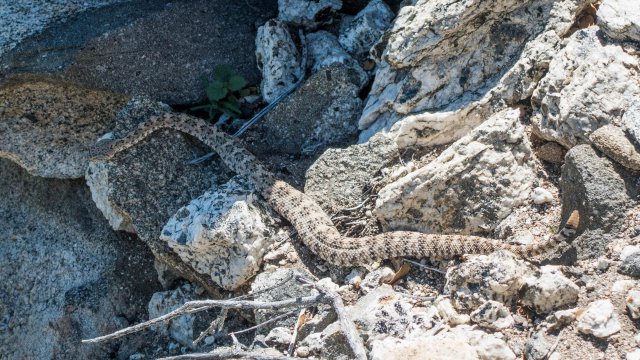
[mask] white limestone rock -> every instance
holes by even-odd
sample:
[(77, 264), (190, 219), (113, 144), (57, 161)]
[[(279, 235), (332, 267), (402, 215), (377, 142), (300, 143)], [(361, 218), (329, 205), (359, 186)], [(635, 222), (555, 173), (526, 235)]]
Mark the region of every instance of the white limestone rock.
[(636, 319), (640, 318), (640, 290), (630, 290), (627, 294), (626, 300), (627, 308), (632, 319)]
[(624, 261), (626, 258), (636, 253), (640, 252), (640, 246), (634, 245), (626, 245), (621, 251), (619, 255), (620, 260)]
[(610, 37), (614, 39), (623, 41), (627, 40), (636, 41), (640, 41), (640, 2), (633, 0), (604, 0), (600, 5), (597, 12), (597, 22), (601, 29)]
[(471, 319), (470, 315), (466, 314), (460, 314), (454, 307), (450, 298), (438, 298), (435, 303), (436, 308), (439, 314), (443, 321), (451, 326), (455, 326), (469, 323)]
[(334, 64), (339, 63), (354, 70), (358, 76), (360, 89), (368, 82), (369, 77), (356, 60), (341, 47), (336, 36), (326, 31), (319, 31), (306, 35), (308, 49), (309, 65), (311, 64), (312, 72), (317, 72)]
[(386, 3), (381, 0), (373, 0), (353, 18), (343, 23), (340, 30), (339, 41), (340, 45), (347, 51), (355, 56), (360, 56), (369, 52), (372, 46), (379, 40), (391, 23), (394, 17), (394, 14)]
[(506, 251), (498, 251), (488, 255), (475, 256), (469, 260), (449, 269), (446, 274), (447, 284), (446, 289), (451, 296), (454, 305), (457, 309), (465, 311), (473, 311), (486, 302), (492, 300), (508, 303), (517, 297), (517, 294), (525, 283), (525, 279), (533, 274), (533, 270), (528, 264)]
[(262, 80), (260, 86), (261, 92), (263, 97), (266, 102), (271, 102), (280, 95), (292, 86), (300, 77), (304, 73), (301, 67), (300, 55), (285, 24), (273, 19), (268, 21), (263, 25), (258, 28), (256, 38), (256, 58), (258, 67), (262, 73)]
[[(195, 293), (196, 289), (193, 285), (187, 284), (174, 290), (154, 293), (148, 305), (149, 318), (155, 318), (166, 314), (182, 306), (185, 302), (198, 299)], [(153, 327), (161, 333), (170, 335), (174, 339), (184, 346), (191, 348), (194, 339), (193, 335), (193, 327), (195, 316), (194, 314), (188, 314), (173, 319), (167, 323), (162, 323)]]
[(577, 320), (578, 320), (577, 326), (579, 331), (585, 334), (590, 334), (599, 338), (606, 338), (620, 331), (621, 327), (614, 307), (610, 300), (606, 299), (607, 300), (598, 300), (590, 303), (584, 312), (578, 316)]
[(236, 177), (226, 184), (207, 192), (176, 212), (163, 228), (160, 238), (165, 241), (182, 259), (200, 273), (209, 275), (222, 288), (232, 290), (242, 285), (249, 279), (255, 275), (262, 261), (262, 257), (272, 241), (271, 235), (275, 233), (273, 221), (253, 194), (246, 178)]
[(333, 19), (332, 14), (336, 11), (342, 9), (342, 0), (278, 0), (278, 7), (279, 11), (278, 16), (278, 20), (297, 26), (303, 26), (309, 29), (313, 29), (322, 24), (330, 23)]
[(640, 360), (640, 349), (635, 349), (635, 350), (626, 354), (626, 360)]
[(534, 168), (532, 150), (523, 126), (519, 121), (519, 110), (505, 110), (492, 117), (468, 135), (455, 142), (430, 163), (387, 185), (379, 191), (374, 213), (386, 230), (413, 230), (429, 233), (449, 233), (454, 232), (471, 233), (493, 229), (515, 208), (528, 202), (530, 191), (536, 178)]
[(553, 201), (553, 197), (552, 193), (545, 189), (541, 187), (536, 187), (538, 188), (533, 189), (532, 195), (531, 197), (534, 203), (538, 205), (546, 204), (548, 203), (552, 203)]
[(619, 45), (603, 44), (598, 36), (596, 27), (590, 27), (576, 32), (570, 37), (566, 45), (551, 61), (548, 72), (533, 93), (532, 102), (534, 110), (532, 117), (533, 128), (536, 134), (547, 140), (558, 142), (569, 148), (582, 142), (590, 142), (589, 135), (601, 126), (608, 124), (621, 125), (621, 116), (630, 106), (633, 100), (640, 96), (640, 77), (638, 73), (640, 66), (640, 59), (627, 53)]
[(548, 313), (561, 307), (577, 303), (579, 292), (579, 287), (569, 279), (563, 275), (558, 266), (543, 266), (534, 276), (527, 279), (525, 286), (526, 289), (522, 300), (524, 304), (533, 307), (538, 313)]
[(501, 330), (509, 328), (513, 326), (515, 322), (508, 308), (501, 303), (496, 301), (488, 301), (472, 312), (470, 315), (472, 321), (485, 328), (493, 330)]
[(530, 97), (535, 86), (546, 71), (550, 60), (559, 48), (562, 35), (568, 30), (585, 0), (545, 1), (527, 1), (505, 0), (489, 2), (474, 1), (458, 2), (447, 0), (422, 0), (401, 9), (389, 33), (389, 39), (362, 115), (359, 122), (360, 129), (364, 130), (360, 137), (361, 143), (380, 130), (390, 132), (400, 146), (444, 144), (455, 141), (497, 111)]

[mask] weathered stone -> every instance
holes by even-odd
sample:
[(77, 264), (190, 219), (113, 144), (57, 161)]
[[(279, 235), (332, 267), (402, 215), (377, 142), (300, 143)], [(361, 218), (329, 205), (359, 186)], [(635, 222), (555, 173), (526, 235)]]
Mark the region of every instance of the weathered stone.
[(264, 100), (269, 103), (274, 101), (277, 97), (285, 92), (295, 84), (304, 74), (304, 69), (301, 68), (300, 56), (286, 25), (274, 19), (271, 19), (258, 29), (255, 41), (257, 66), (262, 71), (262, 79), (260, 84), (261, 94)]
[(363, 142), (378, 131), (388, 131), (396, 137), (399, 146), (444, 144), (455, 141), (495, 112), (504, 109), (504, 104), (514, 105), (530, 96), (538, 80), (544, 75), (549, 61), (560, 45), (560, 37), (573, 23), (575, 14), (580, 10), (582, 1), (571, 0), (555, 2), (545, 0), (523, 2), (512, 0), (488, 2), (453, 2), (449, 0), (420, 0), (411, 5), (402, 7), (389, 33), (389, 38), (368, 99), (359, 122), (359, 128), (364, 130), (359, 138)]
[(314, 73), (337, 63), (342, 64), (356, 73), (359, 81), (358, 84), (360, 88), (364, 87), (369, 80), (369, 76), (362, 68), (358, 62), (341, 47), (336, 36), (326, 31), (319, 31), (307, 35), (308, 51), (312, 70)]
[(531, 195), (531, 198), (534, 203), (534, 204), (539, 205), (545, 204), (553, 202), (553, 194), (547, 190), (541, 187), (538, 187), (534, 189)]
[(640, 278), (640, 252), (636, 252), (628, 256), (623, 260), (618, 269), (619, 273), (630, 276), (636, 278)]
[(358, 76), (353, 70), (340, 65), (334, 65), (313, 75), (299, 88), (271, 111), (266, 117), (262, 126), (271, 151), (290, 153), (311, 153), (321, 146), (342, 141), (355, 134), (357, 129), (356, 122), (363, 102), (357, 97), (359, 86)]
[(611, 301), (607, 299), (608, 300), (598, 300), (589, 304), (585, 311), (578, 316), (578, 320), (577, 327), (579, 331), (585, 334), (590, 334), (599, 338), (606, 338), (620, 331), (621, 327), (616, 314), (615, 309)]
[(597, 153), (590, 145), (580, 145), (572, 148), (567, 154), (561, 176), (561, 188), (563, 208), (563, 219), (567, 218), (574, 209), (579, 211), (580, 215), (579, 235), (572, 243), (578, 258), (595, 258), (604, 254), (607, 244), (623, 225), (623, 213), (630, 203), (629, 194), (625, 180), (616, 170), (614, 163), (603, 155)]
[(332, 214), (342, 209), (357, 206), (362, 200), (364, 190), (376, 173), (391, 161), (398, 158), (399, 154), (394, 142), (381, 135), (370, 139), (367, 143), (350, 146), (344, 149), (329, 149), (322, 154), (306, 172), (305, 193), (310, 196), (320, 204), (326, 212)]
[(303, 26), (311, 30), (319, 25), (333, 22), (333, 13), (342, 7), (342, 0), (316, 0), (312, 1), (304, 0), (278, 0), (278, 19), (296, 26)]
[(375, 214), (386, 230), (413, 230), (430, 233), (448, 233), (453, 232), (472, 233), (492, 229), (516, 207), (526, 203), (529, 199), (529, 194), (536, 176), (534, 170), (531, 148), (523, 127), (519, 121), (519, 110), (507, 110), (495, 115), (469, 134), (451, 145), (433, 161), (381, 189), (376, 203)]
[(640, 318), (640, 291), (636, 290), (630, 290), (627, 294), (626, 300), (627, 308), (632, 319), (636, 319)]
[(100, 91), (42, 77), (29, 76), (16, 78), (0, 88), (0, 157), (7, 158), (21, 165), (32, 174), (37, 176), (63, 178), (77, 178), (83, 176), (88, 164), (88, 151), (95, 141), (115, 123), (116, 113), (123, 107), (127, 100), (124, 96), (109, 92)]
[(267, 204), (262, 204), (251, 191), (251, 187), (246, 179), (235, 177), (224, 185), (208, 191), (177, 211), (164, 227), (160, 239), (165, 241), (182, 259), (197, 271), (210, 277), (221, 287), (227, 290), (235, 290), (256, 274), (262, 262), (262, 257), (268, 247), (273, 241), (272, 235), (276, 232), (273, 226), (273, 220), (265, 210)]
[[(173, 290), (155, 293), (149, 302), (148, 307), (149, 318), (152, 319), (166, 314), (176, 309), (181, 306), (186, 302), (198, 299), (193, 285), (187, 284)], [(173, 319), (169, 322), (160, 324), (154, 327), (155, 330), (163, 334), (167, 334), (184, 346), (189, 347), (193, 347), (194, 333), (193, 325), (196, 314), (188, 314)]]
[(554, 58), (550, 63), (549, 70), (533, 94), (532, 103), (534, 110), (532, 117), (533, 128), (537, 135), (549, 140), (558, 142), (569, 148), (582, 142), (589, 142), (588, 136), (602, 125), (611, 124), (619, 125), (621, 116), (629, 107), (632, 101), (640, 95), (640, 77), (638, 71), (640, 67), (640, 60), (636, 57), (626, 53), (621, 46), (604, 44), (598, 36), (596, 27), (590, 27), (573, 33), (566, 45)]
[(597, 17), (597, 22), (601, 29), (610, 37), (614, 39), (623, 41), (627, 40), (636, 41), (640, 41), (640, 3), (633, 0), (605, 0), (598, 6)]
[(0, 357), (11, 359), (33, 359), (70, 358), (99, 359), (113, 357), (128, 358), (127, 351), (138, 349), (145, 340), (145, 334), (133, 334), (117, 344), (104, 344), (100, 346), (87, 346), (77, 341), (106, 334), (148, 319), (146, 304), (154, 291), (160, 290), (153, 264), (153, 256), (143, 243), (127, 234), (114, 232), (96, 208), (84, 183), (80, 180), (50, 179), (30, 176), (24, 169), (5, 159), (0, 159), (0, 274)]
[(488, 301), (472, 312), (470, 315), (472, 321), (485, 328), (493, 330), (501, 330), (509, 328), (514, 325), (514, 320), (508, 308), (501, 303), (496, 301)]
[(552, 163), (563, 163), (566, 150), (561, 145), (555, 142), (546, 142), (541, 146), (534, 149), (536, 156), (542, 160)]
[[(218, 64), (225, 64), (243, 76), (251, 83), (258, 83), (259, 76), (254, 57), (255, 22), (262, 18), (267, 19), (275, 14), (275, 0), (256, 3), (257, 8), (236, 2), (200, 0), (185, 2), (177, 2), (149, 13), (137, 21), (117, 28), (107, 28), (104, 33), (89, 40), (75, 56), (74, 63), (64, 70), (64, 76), (71, 80), (132, 95), (143, 95), (172, 104), (191, 104), (206, 99), (201, 79), (210, 77)], [(100, 23), (111, 20), (117, 12), (95, 19)], [(225, 36), (211, 35), (217, 33)]]
[(636, 146), (630, 141), (621, 128), (613, 125), (605, 125), (592, 133), (589, 138), (595, 146), (609, 157), (627, 168), (634, 170), (640, 170), (640, 146)]
[(348, 21), (343, 23), (340, 30), (339, 41), (340, 45), (347, 51), (352, 54), (359, 56), (367, 54), (372, 46), (379, 40), (389, 26), (394, 17), (394, 14), (385, 2), (381, 0), (371, 0), (367, 6), (354, 17)]
[(635, 145), (640, 146), (640, 100), (635, 100), (627, 110), (623, 116), (622, 121), (625, 127), (627, 132), (631, 137), (635, 143)]
[(521, 260), (517, 259), (510, 253), (503, 251), (499, 251), (491, 254), (478, 256), (449, 269), (446, 274), (447, 282), (447, 290), (451, 295), (454, 306), (458, 309), (468, 311), (474, 310), (489, 300), (494, 300), (507, 303), (513, 300), (524, 284), (526, 278), (532, 274), (532, 268)]
[(545, 332), (544, 330), (533, 333), (528, 339), (526, 343), (525, 348), (526, 359), (537, 360), (542, 360), (546, 359), (553, 346), (554, 342)]
[(534, 276), (526, 280), (525, 291), (522, 299), (524, 304), (533, 307), (538, 313), (547, 313), (567, 305), (575, 304), (578, 300), (579, 290), (578, 286), (562, 274), (557, 266), (544, 266)]

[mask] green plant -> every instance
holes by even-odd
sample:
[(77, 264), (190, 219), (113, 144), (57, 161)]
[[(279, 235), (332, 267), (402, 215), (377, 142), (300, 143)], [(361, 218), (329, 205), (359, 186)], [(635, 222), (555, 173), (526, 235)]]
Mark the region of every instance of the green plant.
[(248, 89), (243, 89), (247, 84), (246, 79), (224, 65), (218, 65), (214, 70), (213, 79), (207, 82), (205, 79), (204, 85), (209, 104), (192, 107), (190, 110), (206, 110), (209, 115), (209, 120), (212, 120), (216, 114), (223, 113), (234, 118), (241, 114), (240, 104), (239, 99), (249, 93)]

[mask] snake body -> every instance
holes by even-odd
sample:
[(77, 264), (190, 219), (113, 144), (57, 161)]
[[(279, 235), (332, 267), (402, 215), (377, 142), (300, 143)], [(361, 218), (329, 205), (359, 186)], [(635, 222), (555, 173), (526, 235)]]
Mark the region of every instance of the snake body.
[(399, 257), (430, 258), (446, 259), (465, 254), (487, 254), (500, 249), (507, 250), (521, 257), (528, 258), (550, 250), (574, 237), (579, 221), (578, 211), (574, 211), (562, 229), (547, 241), (526, 245), (513, 245), (497, 240), (477, 236), (430, 234), (407, 231), (395, 231), (357, 238), (342, 236), (334, 225), (330, 218), (314, 200), (285, 182), (280, 180), (262, 164), (239, 141), (202, 120), (185, 114), (167, 113), (150, 118), (120, 140), (101, 140), (92, 151), (92, 159), (106, 161), (139, 142), (157, 130), (167, 128), (183, 132), (197, 138), (218, 153), (225, 164), (235, 172), (250, 177), (256, 189), (272, 208), (293, 225), (302, 241), (316, 255), (330, 263), (342, 266), (352, 266), (361, 265), (384, 259)]

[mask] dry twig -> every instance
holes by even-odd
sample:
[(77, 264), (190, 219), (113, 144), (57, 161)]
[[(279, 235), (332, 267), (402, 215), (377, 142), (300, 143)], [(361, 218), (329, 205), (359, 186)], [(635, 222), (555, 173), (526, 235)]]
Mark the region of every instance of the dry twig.
[(158, 360), (217, 360), (222, 359), (245, 358), (256, 360), (304, 360), (301, 358), (282, 356), (276, 356), (260, 354), (255, 352), (239, 351), (235, 351), (217, 352), (197, 354), (190, 354), (168, 357), (162, 358)]

